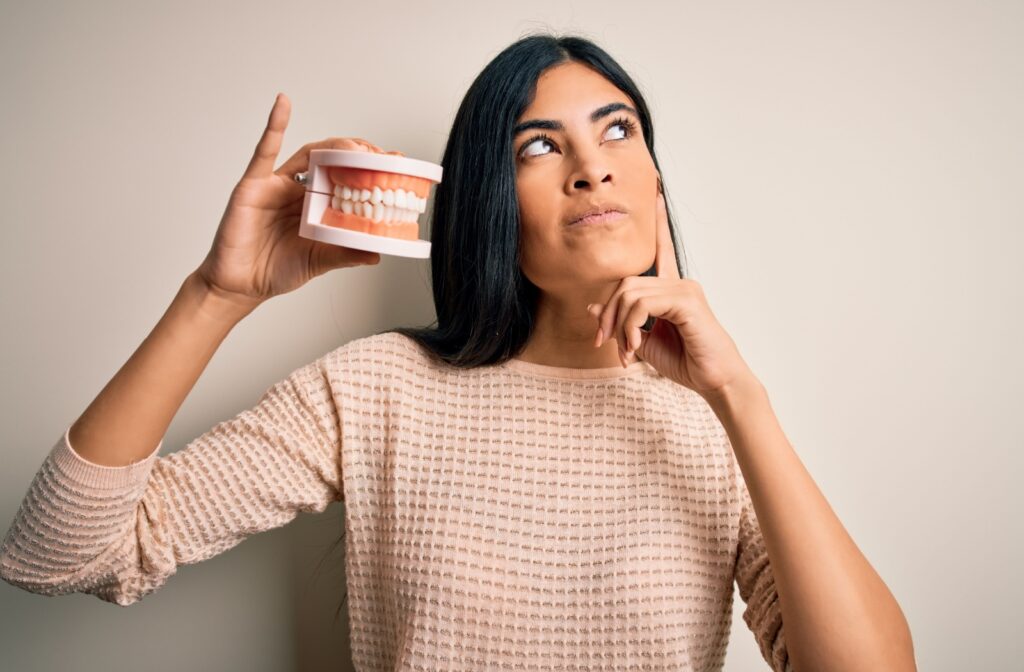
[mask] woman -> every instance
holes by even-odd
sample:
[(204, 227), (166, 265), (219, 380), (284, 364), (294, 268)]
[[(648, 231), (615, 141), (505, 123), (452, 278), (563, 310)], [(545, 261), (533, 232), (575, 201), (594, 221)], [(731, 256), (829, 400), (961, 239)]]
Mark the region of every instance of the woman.
[(288, 99), (279, 95), (253, 157), (232, 195), (208, 256), (185, 283), (152, 334), (53, 448), (33, 482), (2, 548), (2, 577), (20, 588), (51, 595), (82, 591), (125, 606), (160, 588), (181, 564), (194, 563), (231, 548), (248, 536), (344, 500), (347, 578), (353, 657), (357, 669), (489, 669), (517, 664), (546, 669), (721, 669), (728, 644), (734, 580), (746, 605), (744, 617), (772, 669), (914, 669), (909, 630), (894, 599), (843, 530), (784, 437), (761, 386), (711, 312), (697, 282), (682, 277), (654, 150), (653, 124), (639, 89), (607, 53), (583, 38), (534, 35), (515, 42), (492, 60), (473, 83), (455, 118), (432, 211), (432, 262), (437, 328), (397, 329), (345, 343), (269, 388), (254, 406), (167, 456), (159, 457), (161, 436), (226, 333), (259, 305), (331, 269), (379, 262), (378, 254), (315, 243), (296, 235), (304, 190), (292, 178), (307, 167), (311, 148), (382, 149), (359, 138), (334, 138), (307, 145), (273, 171), (289, 115)]

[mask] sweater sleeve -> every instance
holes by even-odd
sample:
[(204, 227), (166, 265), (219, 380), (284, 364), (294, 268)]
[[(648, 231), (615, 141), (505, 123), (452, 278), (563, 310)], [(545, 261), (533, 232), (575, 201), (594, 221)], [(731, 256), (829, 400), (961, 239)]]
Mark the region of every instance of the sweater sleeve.
[(759, 523), (752, 502), (751, 497), (727, 432), (710, 407), (705, 405), (706, 418), (711, 425), (711, 435), (718, 448), (726, 451), (730, 474), (736, 490), (736, 506), (739, 511), (738, 536), (734, 568), (734, 578), (745, 606), (743, 620), (753, 635), (763, 658), (774, 672), (792, 672), (792, 665), (788, 655), (779, 600), (774, 577)]
[(298, 369), (263, 392), (255, 406), (217, 425), (173, 454), (158, 456), (162, 440), (148, 457), (131, 465), (112, 467), (93, 464), (78, 455), (68, 441), (69, 428), (50, 451), (35, 476), (0, 547), (0, 578), (17, 587), (50, 597), (79, 591), (122, 606), (133, 604), (162, 586), (181, 564), (197, 563), (230, 549), (252, 534), (285, 525), (300, 512), (321, 512), (333, 501), (342, 501), (339, 416), (321, 359)]
[(781, 611), (773, 573), (760, 528), (745, 482), (740, 474), (738, 482), (741, 506), (735, 577), (741, 597), (746, 606), (742, 617), (755, 637), (763, 658), (775, 672), (793, 672), (786, 645)]

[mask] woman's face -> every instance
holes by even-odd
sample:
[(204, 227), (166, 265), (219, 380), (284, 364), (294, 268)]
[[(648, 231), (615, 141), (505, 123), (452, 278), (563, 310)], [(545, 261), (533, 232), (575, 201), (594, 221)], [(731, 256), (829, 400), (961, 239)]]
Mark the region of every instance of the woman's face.
[[(547, 69), (538, 80), (534, 99), (516, 122), (517, 128), (532, 121), (545, 120), (542, 126), (518, 130), (513, 137), (521, 228), (521, 270), (535, 285), (552, 294), (571, 295), (584, 286), (598, 286), (643, 273), (654, 264), (656, 243), (656, 204), (659, 176), (642, 134), (639, 116), (632, 111), (633, 101), (601, 75), (584, 65), (572, 61)], [(576, 215), (596, 207), (621, 211), (617, 219), (572, 225)], [(618, 109), (608, 108), (610, 104), (628, 106)]]

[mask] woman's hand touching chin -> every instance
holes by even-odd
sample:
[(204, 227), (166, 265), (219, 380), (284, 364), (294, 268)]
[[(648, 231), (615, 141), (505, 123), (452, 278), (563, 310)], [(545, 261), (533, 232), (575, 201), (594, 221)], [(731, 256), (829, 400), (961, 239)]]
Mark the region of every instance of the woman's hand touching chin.
[[(600, 334), (596, 348), (611, 338), (617, 341), (623, 366), (633, 353), (656, 369), (660, 374), (696, 392), (708, 400), (722, 396), (730, 389), (755, 377), (741, 356), (733, 340), (713, 315), (700, 285), (696, 281), (680, 277), (670, 234), (664, 198), (660, 193), (657, 197), (657, 228), (656, 277), (632, 276), (624, 278), (606, 304), (591, 304), (587, 309), (595, 317)], [(650, 317), (657, 318), (649, 332), (641, 329)]]

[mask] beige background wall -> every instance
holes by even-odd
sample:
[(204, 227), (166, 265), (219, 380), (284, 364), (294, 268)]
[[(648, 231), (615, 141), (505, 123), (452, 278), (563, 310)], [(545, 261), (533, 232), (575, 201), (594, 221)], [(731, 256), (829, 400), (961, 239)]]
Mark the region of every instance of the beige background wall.
[[(492, 56), (526, 32), (544, 28), (585, 33), (618, 57), (650, 97), (665, 178), (694, 278), (766, 387), (791, 441), (841, 520), (896, 596), (911, 623), (921, 670), (1006, 670), (1018, 663), (1022, 557), (1021, 488), (1024, 268), (1021, 262), (1024, 171), (1024, 6), (1016, 2), (708, 3), (682, 2), (348, 3), (306, 1), (294, 3), (4, 2), (0, 7), (0, 244), (3, 470), (0, 474), (0, 530), (5, 530), (44, 455), (155, 325), (184, 278), (205, 255), (233, 184), (241, 176), (278, 90), (291, 96), (294, 111), (282, 155), (327, 135), (358, 136), (415, 157), (439, 161), (454, 112), (470, 82)], [(343, 584), (343, 554), (328, 547), (343, 530), (341, 504), (261, 535), (201, 565), (183, 567), (160, 591), (126, 610), (84, 595), (46, 599), (0, 584), (0, 667), (11, 670), (346, 670), (347, 620), (331, 621)], [(340, 343), (395, 325), (432, 321), (428, 261), (385, 257), (379, 266), (336, 271), (261, 307), (229, 336), (168, 430), (164, 454), (254, 403), (268, 385)], [(738, 594), (727, 671), (766, 669), (742, 620)]]

